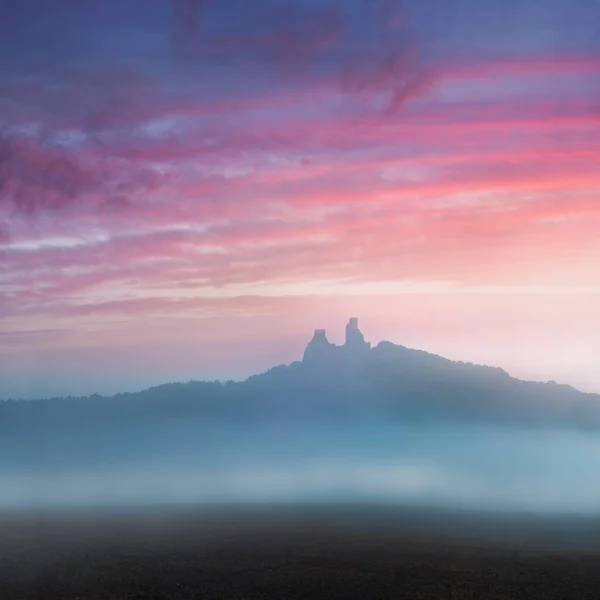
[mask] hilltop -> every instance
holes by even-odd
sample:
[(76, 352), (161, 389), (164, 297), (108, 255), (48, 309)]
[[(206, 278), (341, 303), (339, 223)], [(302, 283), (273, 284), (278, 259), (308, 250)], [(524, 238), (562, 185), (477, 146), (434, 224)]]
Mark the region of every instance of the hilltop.
[(316, 329), (300, 361), (274, 367), (240, 382), (194, 381), (161, 385), (139, 392), (106, 397), (96, 395), (80, 398), (57, 398), (41, 401), (8, 401), (0, 404), (0, 430), (7, 430), (16, 424), (47, 427), (55, 423), (64, 426), (70, 422), (119, 423), (181, 417), (240, 419), (295, 417), (343, 417), (349, 415), (369, 415), (397, 419), (471, 419), (539, 425), (562, 425), (596, 429), (600, 424), (600, 395), (584, 393), (566, 385), (523, 381), (512, 377), (502, 369), (449, 360), (436, 355), (383, 341), (372, 348), (358, 328), (358, 319), (352, 318), (347, 325), (345, 343), (339, 346), (329, 343), (324, 329)]

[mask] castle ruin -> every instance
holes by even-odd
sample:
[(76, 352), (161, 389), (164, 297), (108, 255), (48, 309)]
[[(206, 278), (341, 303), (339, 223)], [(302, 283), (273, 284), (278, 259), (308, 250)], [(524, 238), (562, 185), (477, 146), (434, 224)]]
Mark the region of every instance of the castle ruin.
[(371, 344), (365, 341), (363, 336), (358, 327), (358, 317), (350, 318), (345, 330), (346, 337), (345, 342), (342, 346), (338, 346), (328, 341), (325, 329), (316, 329), (312, 338), (305, 350), (303, 358), (303, 362), (318, 362), (336, 357), (354, 357), (361, 356), (368, 352), (371, 348)]

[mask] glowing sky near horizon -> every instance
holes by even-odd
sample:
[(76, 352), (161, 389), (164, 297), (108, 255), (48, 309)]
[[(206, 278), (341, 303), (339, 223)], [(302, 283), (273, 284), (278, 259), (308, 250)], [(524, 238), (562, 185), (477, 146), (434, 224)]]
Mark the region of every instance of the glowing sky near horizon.
[(348, 316), (358, 316), (367, 340), (386, 339), (459, 359), (497, 365), (522, 378), (555, 379), (600, 393), (600, 68), (600, 2), (593, 0), (285, 0), (6, 0), (0, 20), (0, 397), (119, 391), (177, 379), (238, 377), (299, 357), (314, 327), (326, 327), (333, 341), (339, 341)]

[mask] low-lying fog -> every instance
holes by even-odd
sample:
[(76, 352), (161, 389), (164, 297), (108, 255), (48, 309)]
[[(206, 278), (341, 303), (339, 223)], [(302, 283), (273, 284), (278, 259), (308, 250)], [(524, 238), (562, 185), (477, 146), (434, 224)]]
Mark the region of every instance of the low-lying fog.
[(173, 502), (374, 501), (417, 503), (471, 508), (595, 513), (600, 508), (600, 478), (596, 477), (600, 451), (600, 435), (571, 431), (450, 424), (395, 424), (380, 421), (314, 422), (284, 422), (233, 424), (172, 420), (133, 428), (91, 429), (32, 436), (3, 434), (0, 438), (0, 506), (5, 507), (79, 506)]

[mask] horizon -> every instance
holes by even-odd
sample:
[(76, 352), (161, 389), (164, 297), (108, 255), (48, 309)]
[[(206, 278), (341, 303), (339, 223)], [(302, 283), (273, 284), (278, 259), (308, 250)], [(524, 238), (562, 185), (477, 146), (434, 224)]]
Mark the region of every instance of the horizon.
[[(0, 397), (0, 402), (8, 400), (14, 401), (41, 400), (49, 400), (62, 397), (78, 397), (103, 396), (110, 397), (122, 394), (139, 393), (158, 387), (172, 385), (192, 383), (211, 382), (224, 383), (231, 382), (242, 383), (252, 377), (266, 374), (272, 369), (280, 367), (287, 367), (295, 363), (304, 362), (302, 356), (288, 362), (272, 364), (264, 369), (236, 378), (190, 378), (186, 380), (165, 380), (135, 389), (119, 389), (113, 392), (103, 393), (97, 391), (77, 394), (59, 394), (51, 396), (45, 396), (26, 398), (17, 398), (13, 397), (7, 398)], [(368, 345), (368, 351), (370, 352), (382, 344), (391, 344), (414, 352), (430, 354), (454, 362), (465, 363), (480, 367), (494, 368), (503, 370), (511, 379), (539, 384), (550, 383), (560, 386), (570, 387), (581, 393), (587, 394), (598, 395), (598, 393), (579, 389), (566, 382), (551, 380), (537, 380), (520, 378), (496, 365), (477, 363), (471, 361), (455, 360), (423, 349), (410, 347), (383, 339), (373, 343), (365, 339)], [(343, 348), (348, 342), (347, 335), (345, 342), (337, 344), (329, 340), (326, 328), (314, 328), (313, 336), (322, 333), (329, 344), (334, 348)], [(348, 319), (348, 325), (353, 321), (361, 320), (355, 317)], [(305, 347), (310, 346), (310, 337)], [(356, 326), (360, 333), (360, 322)]]

